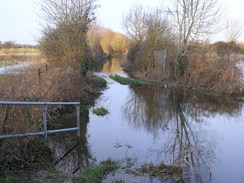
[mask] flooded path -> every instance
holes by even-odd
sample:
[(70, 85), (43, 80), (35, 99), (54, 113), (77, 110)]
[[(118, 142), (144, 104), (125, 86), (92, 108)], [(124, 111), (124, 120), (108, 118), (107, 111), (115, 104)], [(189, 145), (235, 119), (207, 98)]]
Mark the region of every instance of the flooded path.
[[(140, 87), (133, 87), (122, 85), (110, 79), (108, 74), (115, 74), (126, 76), (120, 67), (121, 63), (121, 59), (114, 59), (105, 64), (102, 70), (97, 74), (104, 78), (108, 81), (108, 87), (96, 102), (96, 107), (103, 107), (107, 108), (110, 114), (104, 117), (100, 117), (93, 114), (91, 109), (89, 113), (89, 122), (87, 125), (87, 142), (91, 156), (98, 162), (109, 158), (117, 160), (128, 158), (132, 159), (136, 162), (136, 166), (151, 162), (157, 164), (161, 162), (168, 164), (179, 163), (184, 166), (184, 179), (180, 182), (186, 182), (237, 183), (244, 182), (244, 143), (242, 139), (244, 138), (244, 109), (243, 104), (227, 98), (223, 98), (173, 90), (168, 89), (158, 85), (146, 84)], [(130, 182), (137, 180), (139, 182), (170, 182), (170, 180), (151, 179), (146, 177), (139, 177), (117, 173), (115, 176), (110, 176), (103, 182), (110, 182), (120, 179)]]

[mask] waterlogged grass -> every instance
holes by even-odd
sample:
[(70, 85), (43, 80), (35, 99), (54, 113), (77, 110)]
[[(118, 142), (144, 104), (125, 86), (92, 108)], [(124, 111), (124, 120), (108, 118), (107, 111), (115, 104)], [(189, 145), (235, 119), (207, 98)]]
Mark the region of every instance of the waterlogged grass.
[(100, 86), (102, 87), (106, 87), (107, 86), (107, 82), (104, 78), (97, 76), (93, 76), (93, 80)]
[(93, 110), (93, 113), (99, 116), (103, 116), (109, 114), (109, 111), (103, 107), (99, 107), (101, 108), (97, 108)]
[(118, 162), (109, 159), (106, 161), (102, 161), (100, 164), (96, 165), (95, 164), (88, 167), (89, 168), (84, 169), (80, 176), (78, 178), (74, 178), (72, 179), (73, 183), (98, 183), (102, 182), (102, 181), (106, 176), (107, 175), (112, 172), (116, 171), (120, 167)]
[(145, 174), (148, 174), (149, 176), (156, 177), (167, 177), (172, 178), (177, 181), (181, 179), (183, 170), (183, 167), (179, 165), (167, 165), (163, 163), (159, 164), (160, 165), (155, 165), (151, 163), (152, 164), (145, 164), (141, 166), (142, 167), (136, 169), (136, 173), (137, 172)]
[(130, 85), (137, 86), (141, 86), (142, 84), (141, 82), (135, 79), (122, 77), (117, 75), (110, 75), (109, 77), (114, 80), (118, 82), (123, 85)]

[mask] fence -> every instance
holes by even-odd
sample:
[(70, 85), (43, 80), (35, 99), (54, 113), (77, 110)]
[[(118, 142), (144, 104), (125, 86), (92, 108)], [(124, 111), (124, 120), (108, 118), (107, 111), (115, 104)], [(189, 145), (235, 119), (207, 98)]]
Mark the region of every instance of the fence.
[[(79, 140), (80, 136), (80, 102), (14, 102), (0, 101), (0, 105), (42, 105), (43, 107), (43, 131), (39, 132), (31, 133), (18, 134), (4, 135), (0, 135), (0, 139), (13, 138), (18, 137), (31, 136), (40, 135), (44, 135), (45, 137), (46, 142), (47, 140), (48, 134), (63, 132), (73, 131), (77, 131), (77, 137)], [(76, 107), (77, 122), (77, 126), (73, 128), (60, 129), (52, 130), (48, 130), (47, 127), (47, 106), (50, 105), (75, 105)]]

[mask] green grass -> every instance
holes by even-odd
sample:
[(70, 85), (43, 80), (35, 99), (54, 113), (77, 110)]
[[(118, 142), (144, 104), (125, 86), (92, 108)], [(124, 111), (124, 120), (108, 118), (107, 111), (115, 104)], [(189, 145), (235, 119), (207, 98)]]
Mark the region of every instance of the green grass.
[(74, 178), (72, 179), (73, 183), (98, 183), (102, 182), (103, 179), (110, 173), (115, 171), (120, 167), (118, 162), (108, 159), (107, 161), (102, 161), (100, 164), (96, 165), (91, 165), (87, 168), (83, 170), (81, 174), (78, 178)]
[(98, 85), (102, 87), (106, 87), (107, 86), (107, 82), (104, 78), (97, 76), (93, 76), (93, 82), (94, 80), (97, 84)]
[(101, 108), (97, 108), (93, 110), (93, 113), (99, 116), (103, 116), (109, 114), (108, 110), (103, 107), (99, 107)]
[(127, 78), (116, 75), (110, 75), (109, 77), (114, 80), (118, 82), (123, 85), (131, 85), (136, 86), (140, 86), (143, 84), (139, 81), (131, 78)]

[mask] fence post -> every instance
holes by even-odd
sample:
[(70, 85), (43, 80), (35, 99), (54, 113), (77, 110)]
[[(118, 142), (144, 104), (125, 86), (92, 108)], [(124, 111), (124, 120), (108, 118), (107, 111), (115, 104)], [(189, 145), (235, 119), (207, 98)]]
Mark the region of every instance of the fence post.
[(80, 104), (76, 105), (77, 119), (77, 137), (79, 141), (80, 138), (80, 105), (78, 105)]
[(45, 142), (47, 142), (47, 106), (45, 103), (43, 106), (43, 127), (45, 139)]

